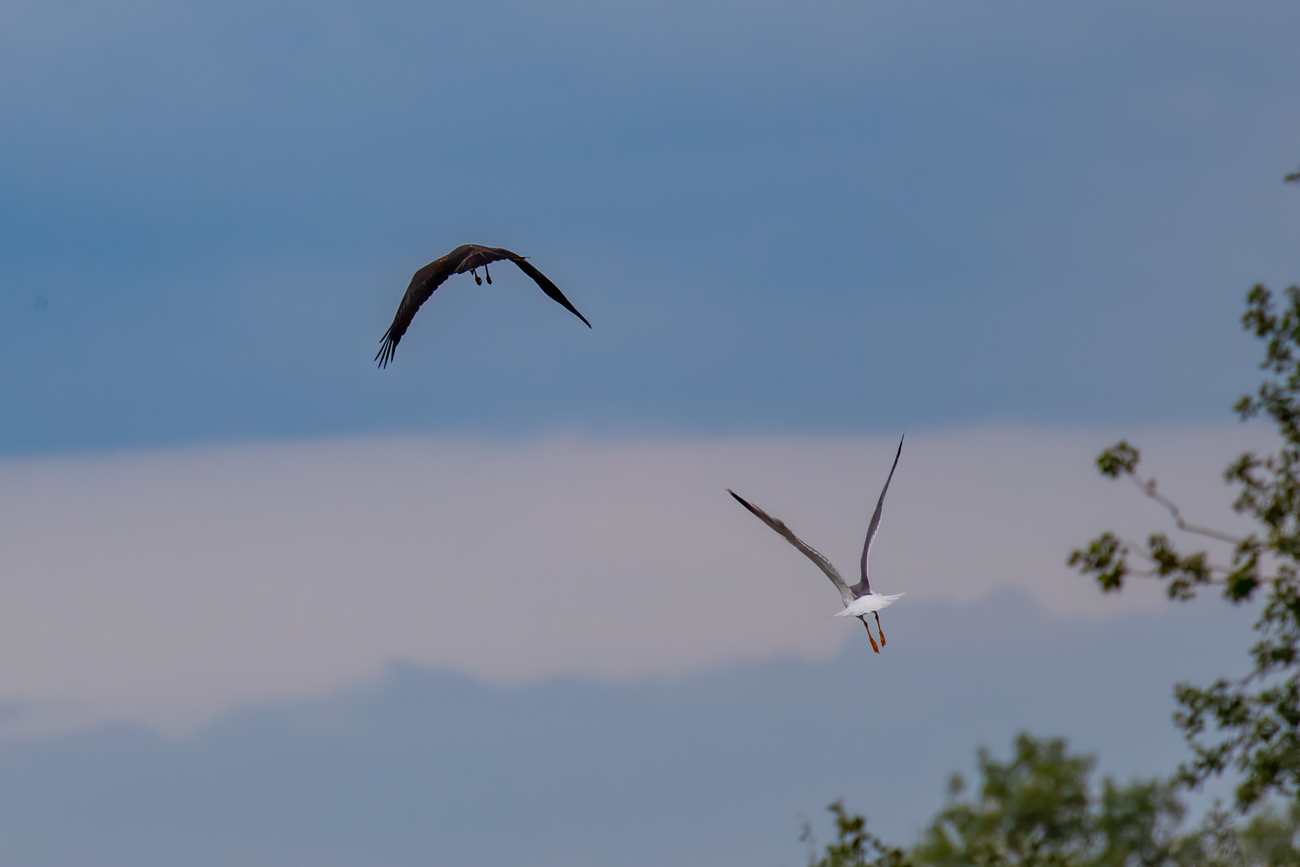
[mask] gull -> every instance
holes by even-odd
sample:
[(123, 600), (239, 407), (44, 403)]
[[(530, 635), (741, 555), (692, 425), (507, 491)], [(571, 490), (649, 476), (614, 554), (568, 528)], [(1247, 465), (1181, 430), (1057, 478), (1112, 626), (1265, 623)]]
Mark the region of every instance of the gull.
[(743, 506), (783, 537), (819, 567), (829, 578), (841, 595), (845, 608), (834, 616), (857, 616), (863, 623), (874, 651), (880, 652), (866, 619), (867, 614), (874, 615), (880, 635), (880, 646), (885, 646), (885, 637), (879, 621), (878, 611), (888, 606), (905, 594), (883, 595), (871, 590), (868, 577), (868, 560), (872, 544), (880, 524), (885, 496), (900, 457), (903, 441), (900, 437), (900, 443), (892, 466), (869, 525), (861, 559), (861, 582), (850, 587), (834, 566), (820, 553), (802, 541), (780, 520), (773, 518), (729, 489), (729, 493)]
[(393, 322), (383, 337), (380, 350), (376, 357), (380, 367), (386, 367), (393, 357), (396, 347), (419, 308), (443, 282), (453, 275), (470, 272), (479, 286), (484, 282), (477, 273), (477, 268), (483, 268), (488, 284), (493, 283), (487, 266), (491, 261), (510, 260), (535, 281), (545, 294), (579, 318), (590, 328), (590, 324), (551, 281), (522, 256), (505, 249), (468, 244), (460, 246), (418, 270), (414, 275), (400, 303)]

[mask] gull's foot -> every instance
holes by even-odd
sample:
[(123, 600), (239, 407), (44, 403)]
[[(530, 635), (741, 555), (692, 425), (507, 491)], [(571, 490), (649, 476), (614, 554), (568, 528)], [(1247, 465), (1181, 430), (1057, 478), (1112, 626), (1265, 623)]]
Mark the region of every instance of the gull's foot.
[(486, 263), (484, 267), (486, 281), (490, 286), (492, 282), (490, 275), (490, 272)]
[(471, 273), (475, 280), (477, 285), (482, 285), (483, 281), (477, 273), (476, 269), (471, 269)]
[(883, 629), (880, 624), (878, 613), (874, 614), (877, 623), (878, 631), (880, 635), (880, 644), (882, 647), (885, 646), (886, 642), (885, 636), (883, 634)]
[(879, 653), (880, 651), (875, 640), (870, 631), (869, 626), (863, 617), (862, 621), (866, 630), (874, 652)]

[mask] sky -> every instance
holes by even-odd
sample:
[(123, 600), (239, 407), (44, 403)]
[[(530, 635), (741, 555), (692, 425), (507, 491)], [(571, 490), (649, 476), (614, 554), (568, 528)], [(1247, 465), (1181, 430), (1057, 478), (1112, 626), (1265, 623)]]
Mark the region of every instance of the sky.
[[(1, 850), (24, 863), (301, 864), (505, 863), (526, 849), (537, 864), (602, 863), (622, 843), (661, 863), (799, 863), (798, 822), (842, 795), (902, 844), (942, 802), (944, 780), (982, 744), (1004, 751), (1017, 730), (1067, 735), (1117, 772), (1169, 773), (1184, 754), (1168, 720), (1174, 679), (1210, 680), (1242, 666), (1250, 609), (1170, 607), (1152, 587), (1104, 597), (1063, 565), (1068, 552), (1102, 529), (1169, 529), (1168, 517), (1135, 490), (1097, 478), (1090, 461), (1104, 445), (1129, 436), (1166, 491), (1202, 522), (1239, 529), (1219, 473), (1240, 450), (1270, 447), (1267, 427), (1235, 422), (1230, 406), (1258, 382), (1258, 348), (1237, 324), (1248, 288), (1297, 283), (1300, 191), (1281, 179), (1300, 165), (1300, 90), (1293, 81), (1295, 4), (1094, 3), (1067, 9), (1020, 2), (552, 2), (0, 2), (0, 688), (0, 761), (9, 769)], [(729, 499), (728, 487), (777, 515), (849, 574), (899, 436), (907, 437), (873, 562), (873, 587), (908, 594), (883, 618), (891, 641), (879, 657), (835, 613), (835, 594), (813, 566)], [(497, 267), (491, 287), (453, 277), (422, 308), (385, 371), (372, 360), (412, 271), (463, 242), (507, 247), (532, 258), (594, 325), (590, 331), (511, 267)], [(847, 759), (838, 737), (856, 729), (881, 752)], [(508, 834), (485, 818), (499, 801), (519, 812)], [(792, 708), (833, 707), (839, 735)], [(251, 811), (246, 792), (262, 791), (281, 811)], [(1109, 685), (1132, 657), (1161, 661)], [(761, 786), (744, 770), (764, 755)]]
[[(5, 4), (0, 84), (0, 279), (4, 283), (2, 451), (15, 454), (401, 432), (528, 436), (563, 428), (610, 434), (876, 433), (974, 424), (1216, 423), (1250, 377), (1251, 345), (1230, 325), (1250, 284), (1293, 281), (1296, 193), (1279, 179), (1297, 165), (1295, 92), (1288, 75), (1290, 4), (1093, 4), (1062, 11), (1024, 3), (503, 3)], [(393, 367), (379, 375), (371, 361), (411, 272), (463, 242), (503, 245), (532, 257), (596, 326), (589, 332), (509, 270), (491, 290), (449, 283), (415, 323)]]

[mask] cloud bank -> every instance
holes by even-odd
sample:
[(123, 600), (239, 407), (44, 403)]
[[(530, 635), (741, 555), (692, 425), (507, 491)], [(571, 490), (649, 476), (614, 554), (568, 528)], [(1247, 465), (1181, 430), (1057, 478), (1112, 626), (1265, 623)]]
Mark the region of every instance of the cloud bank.
[[(730, 662), (779, 656), (825, 660), (862, 635), (856, 624), (831, 619), (839, 599), (815, 567), (726, 496), (730, 486), (784, 521), (850, 575), (895, 446), (896, 438), (768, 438), (599, 441), (561, 436), (541, 440), (497, 443), (451, 438), (375, 439), (201, 448), (161, 452), (11, 461), (0, 466), (0, 546), (5, 552), (5, 579), (0, 584), (0, 698), (26, 710), (9, 720), (15, 731), (119, 718), (180, 734), (246, 703), (317, 695), (373, 675), (394, 659), (445, 669), (502, 685), (576, 674), (615, 680), (677, 676)], [(1091, 617), (1162, 604), (1154, 587), (1106, 598), (1063, 566), (1066, 553), (1099, 529), (1170, 529), (1162, 512), (1132, 489), (1097, 478), (1090, 459), (1115, 433), (1001, 428), (909, 434), (873, 557), (873, 586), (914, 601), (968, 602), (1006, 588), (1024, 591), (1055, 613)], [(1166, 491), (1199, 521), (1237, 527), (1218, 471), (1242, 448), (1269, 444), (1258, 428), (1236, 427), (1156, 431), (1134, 436)], [(884, 615), (890, 653), (907, 653), (908, 636), (891, 631)]]
[[(822, 840), (833, 833), (822, 807), (835, 797), (869, 817), (871, 830), (896, 843), (910, 843), (943, 801), (944, 784), (953, 770), (971, 771), (980, 744), (1003, 756), (1016, 730), (1068, 737), (1074, 750), (1099, 754), (1099, 772), (1123, 779), (1169, 773), (1187, 753), (1170, 721), (1172, 682), (1231, 674), (1245, 658), (1250, 613), (1213, 600), (1094, 620), (1055, 616), (1013, 590), (962, 606), (924, 601), (891, 609), (891, 653), (874, 656), (861, 638), (828, 661), (777, 659), (727, 665), (679, 678), (618, 683), (575, 677), (504, 687), (410, 664), (394, 664), (364, 683), (314, 698), (243, 709), (179, 740), (120, 724), (36, 739), (0, 738), (0, 861), (6, 864), (94, 864), (100, 867), (275, 865), (279, 867), (426, 867), (431, 864), (604, 866), (617, 851), (620, 864), (774, 865), (803, 863), (807, 849), (798, 840), (800, 818), (812, 819)], [(845, 750), (845, 736), (870, 748)]]

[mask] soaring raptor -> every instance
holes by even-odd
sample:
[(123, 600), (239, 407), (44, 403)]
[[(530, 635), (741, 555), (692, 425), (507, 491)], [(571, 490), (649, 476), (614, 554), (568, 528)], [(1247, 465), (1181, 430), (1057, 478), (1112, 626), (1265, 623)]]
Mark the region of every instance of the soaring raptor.
[(488, 267), (489, 263), (502, 260), (510, 260), (536, 282), (545, 294), (579, 318), (590, 328), (590, 324), (551, 281), (522, 256), (505, 249), (469, 244), (460, 246), (418, 270), (414, 275), (399, 305), (395, 318), (382, 339), (381, 348), (376, 357), (380, 367), (386, 367), (393, 357), (397, 345), (409, 326), (416, 312), (438, 287), (452, 275), (471, 272), (479, 286), (483, 282), (476, 269), (483, 268), (488, 284), (492, 283)]

